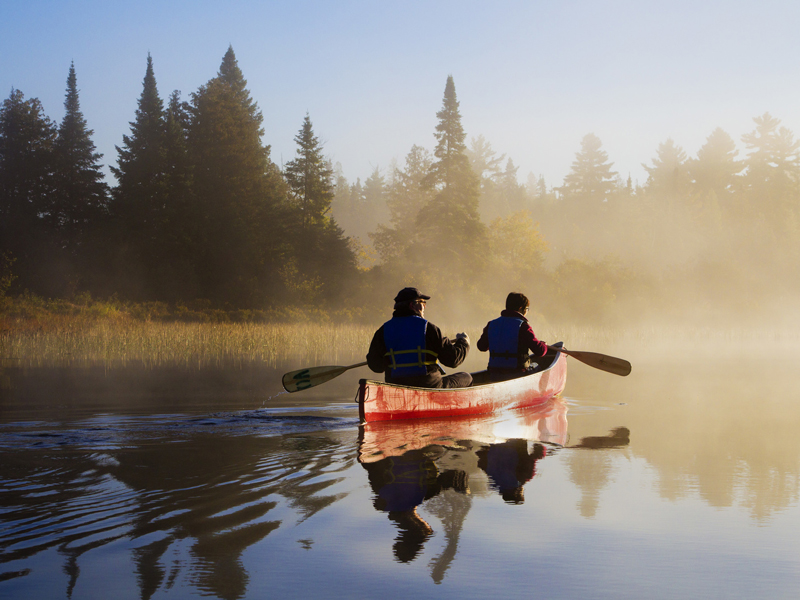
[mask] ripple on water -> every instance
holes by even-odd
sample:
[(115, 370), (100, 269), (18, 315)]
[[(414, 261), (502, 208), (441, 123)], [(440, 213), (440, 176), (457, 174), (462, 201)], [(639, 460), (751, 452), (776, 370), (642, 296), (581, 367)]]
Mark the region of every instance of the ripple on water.
[[(280, 527), (289, 514), (300, 520), (342, 495), (325, 492), (342, 479), (337, 473), (351, 465), (357, 417), (332, 416), (323, 410), (260, 409), (252, 411), (210, 414), (201, 417), (181, 415), (134, 416), (100, 415), (87, 420), (68, 424), (28, 422), (26, 426), (0, 424), (0, 498), (3, 507), (0, 534), (0, 562), (24, 561), (53, 547), (74, 562), (85, 553), (127, 538), (137, 559), (146, 560), (141, 569), (154, 569), (172, 548), (188, 543), (195, 553), (219, 544), (245, 547)], [(2, 579), (22, 578), (29, 572), (10, 563)], [(350, 429), (349, 444), (333, 443), (327, 436)], [(79, 572), (64, 565), (65, 572)]]

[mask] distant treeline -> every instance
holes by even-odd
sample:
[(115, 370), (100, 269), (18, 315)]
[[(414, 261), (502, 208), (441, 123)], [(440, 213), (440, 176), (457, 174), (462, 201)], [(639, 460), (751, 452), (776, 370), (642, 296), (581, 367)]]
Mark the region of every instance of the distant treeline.
[(598, 137), (588, 133), (562, 186), (549, 188), (541, 177), (520, 184), (516, 166), (479, 135), (467, 146), (452, 76), (447, 79), (432, 152), (414, 145), (403, 162), (351, 184), (326, 157), (307, 114), (298, 132), (296, 156), (280, 169), (270, 158), (270, 147), (263, 144), (262, 116), (230, 47), (216, 76), (183, 101), (174, 91), (165, 102), (158, 93), (152, 58), (148, 55), (142, 92), (130, 131), (117, 147), (116, 188), (106, 185), (89, 127), (81, 112), (74, 64), (68, 73), (64, 119), (58, 125), (45, 116), (41, 103), (13, 89), (0, 110), (0, 300), (27, 292), (54, 298), (71, 298), (85, 293), (137, 302), (199, 303), (214, 309), (264, 311), (255, 314), (280, 314), (285, 307), (353, 319), (388, 315), (395, 291), (405, 285), (417, 285), (441, 301), (453, 318), (488, 319), (509, 290), (527, 292), (539, 314), (558, 321), (611, 322), (649, 315), (718, 317), (733, 308), (752, 314), (763, 311), (764, 302), (787, 300), (800, 289), (798, 234), (800, 211), (800, 164), (793, 134), (768, 113), (755, 119), (755, 130), (742, 138), (748, 153), (742, 160), (730, 135), (717, 128), (693, 159), (668, 139), (646, 167), (649, 178), (642, 188), (615, 173)]

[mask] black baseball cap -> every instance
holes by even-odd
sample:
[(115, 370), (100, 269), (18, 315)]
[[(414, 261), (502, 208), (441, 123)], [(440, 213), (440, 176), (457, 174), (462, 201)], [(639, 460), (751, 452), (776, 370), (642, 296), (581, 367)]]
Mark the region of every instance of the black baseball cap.
[(393, 300), (397, 303), (404, 302), (408, 302), (420, 299), (427, 300), (431, 297), (420, 293), (418, 289), (414, 287), (406, 287), (401, 290)]

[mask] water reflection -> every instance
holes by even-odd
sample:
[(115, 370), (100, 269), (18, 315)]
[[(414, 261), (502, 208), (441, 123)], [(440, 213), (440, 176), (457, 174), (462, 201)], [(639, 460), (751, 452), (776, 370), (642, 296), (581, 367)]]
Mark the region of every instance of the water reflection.
[[(595, 518), (599, 505), (600, 493), (609, 485), (613, 468), (612, 457), (606, 453), (598, 452), (596, 453), (575, 453), (567, 457), (570, 479), (575, 486), (581, 491), (581, 498), (578, 504), (578, 510), (582, 517), (589, 518)], [(570, 446), (571, 448), (597, 450), (621, 448), (630, 444), (630, 431), (625, 427), (616, 427), (607, 436), (588, 436), (581, 438), (578, 443)]]
[[(640, 365), (629, 379), (577, 368), (569, 386), (569, 429), (566, 403), (558, 400), (540, 410), (493, 417), (378, 424), (359, 428), (351, 394), (312, 399), (305, 405), (241, 412), (237, 400), (220, 415), (192, 401), (199, 418), (180, 415), (180, 402), (139, 405), (132, 399), (91, 395), (84, 402), (56, 395), (32, 403), (0, 394), (0, 599), (90, 597), (116, 585), (121, 597), (281, 597), (290, 596), (369, 597), (382, 585), (401, 595), (430, 596), (432, 584), (446, 597), (529, 593), (532, 586), (560, 599), (581, 597), (601, 580), (606, 597), (705, 597), (792, 597), (800, 584), (792, 559), (797, 556), (799, 458), (796, 360), (708, 364), (692, 375), (682, 355), (673, 364)], [(250, 406), (271, 405), (260, 396)]]
[[(179, 578), (201, 592), (222, 598), (243, 598), (250, 578), (241, 560), (242, 553), (280, 527), (286, 514), (293, 516), (295, 525), (343, 498), (343, 494), (326, 492), (352, 463), (350, 445), (330, 436), (261, 437), (241, 435), (221, 435), (225, 419), (205, 419), (177, 424), (149, 424), (137, 437), (128, 421), (124, 434), (113, 427), (93, 427), (87, 432), (51, 430), (34, 434), (44, 447), (0, 452), (2, 538), (0, 542), (0, 561), (5, 579), (29, 576), (26, 560), (54, 549), (62, 559), (62, 571), (66, 580), (61, 591), (51, 589), (49, 597), (71, 597), (80, 581), (83, 557), (93, 550), (122, 542), (129, 548), (142, 599), (151, 597), (159, 588), (171, 589)], [(279, 517), (273, 514), (279, 503), (294, 510)], [(238, 418), (240, 427), (246, 427), (246, 418)]]
[[(426, 541), (434, 535), (434, 527), (418, 513), (421, 506), (441, 522), (446, 544), (444, 550), (428, 564), (435, 583), (441, 582), (457, 553), (459, 536), (475, 495), (499, 494), (507, 504), (522, 504), (525, 500), (524, 488), (534, 479), (538, 461), (565, 448), (601, 450), (629, 445), (630, 433), (626, 427), (618, 427), (605, 436), (587, 436), (568, 446), (567, 417), (568, 406), (562, 399), (554, 399), (538, 409), (511, 413), (498, 417), (459, 418), (369, 423), (362, 427), (359, 438), (359, 461), (366, 471), (373, 494), (373, 508), (386, 513), (397, 529), (393, 550), (395, 560), (404, 563), (411, 562), (419, 555)], [(603, 473), (596, 461), (577, 461), (576, 465), (589, 464), (595, 466), (587, 473), (576, 473), (578, 487), (588, 484), (589, 489), (597, 490), (597, 475)]]
[[(566, 404), (555, 399), (538, 410), (510, 414), (500, 418), (465, 418), (369, 423), (362, 427), (359, 438), (359, 461), (367, 472), (374, 496), (373, 507), (386, 514), (398, 529), (392, 550), (397, 561), (407, 563), (417, 558), (424, 544), (434, 533), (434, 529), (417, 511), (424, 502), (426, 511), (441, 521), (446, 547), (429, 564), (432, 579), (440, 584), (457, 553), (460, 533), (472, 503), (471, 482), (476, 482), (480, 491), (486, 490), (487, 475), (492, 485), (504, 498), (517, 502), (523, 499), (522, 487), (535, 474), (535, 462), (546, 454), (543, 445), (535, 442), (532, 454), (528, 452), (528, 439), (545, 439), (556, 446), (566, 440)], [(500, 439), (504, 432), (519, 435), (512, 439)], [(485, 477), (475, 477), (481, 471)]]
[(535, 476), (536, 462), (544, 457), (546, 453), (545, 447), (541, 444), (534, 444), (533, 448), (529, 450), (527, 441), (522, 439), (513, 439), (499, 444), (492, 444), (477, 451), (478, 461), (478, 466), (487, 473), (492, 483), (492, 487), (497, 490), (506, 502), (512, 504), (520, 504), (524, 502), (524, 495), (523, 486)]

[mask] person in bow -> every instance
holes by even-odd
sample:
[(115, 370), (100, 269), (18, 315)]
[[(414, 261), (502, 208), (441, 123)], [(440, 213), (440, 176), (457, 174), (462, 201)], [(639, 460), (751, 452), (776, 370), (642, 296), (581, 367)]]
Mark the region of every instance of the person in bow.
[(425, 319), (425, 306), (430, 297), (421, 293), (415, 287), (405, 287), (394, 298), (394, 310), (391, 319), (385, 323), (375, 332), (366, 358), (369, 368), (376, 373), (383, 372), (387, 383), (426, 388), (447, 388), (470, 387), (473, 377), (465, 371), (446, 375), (440, 365), (455, 368), (462, 364), (468, 353), (471, 341), (466, 333), (459, 333), (454, 341), (444, 336), (439, 328)]
[(490, 356), (487, 369), (493, 381), (497, 381), (523, 375), (529, 372), (531, 359), (544, 356), (548, 350), (548, 346), (545, 342), (538, 340), (526, 317), (530, 303), (523, 293), (513, 292), (507, 295), (505, 309), (501, 313), (500, 317), (489, 322), (484, 329), (477, 343), (478, 350), (484, 352), (489, 351)]

